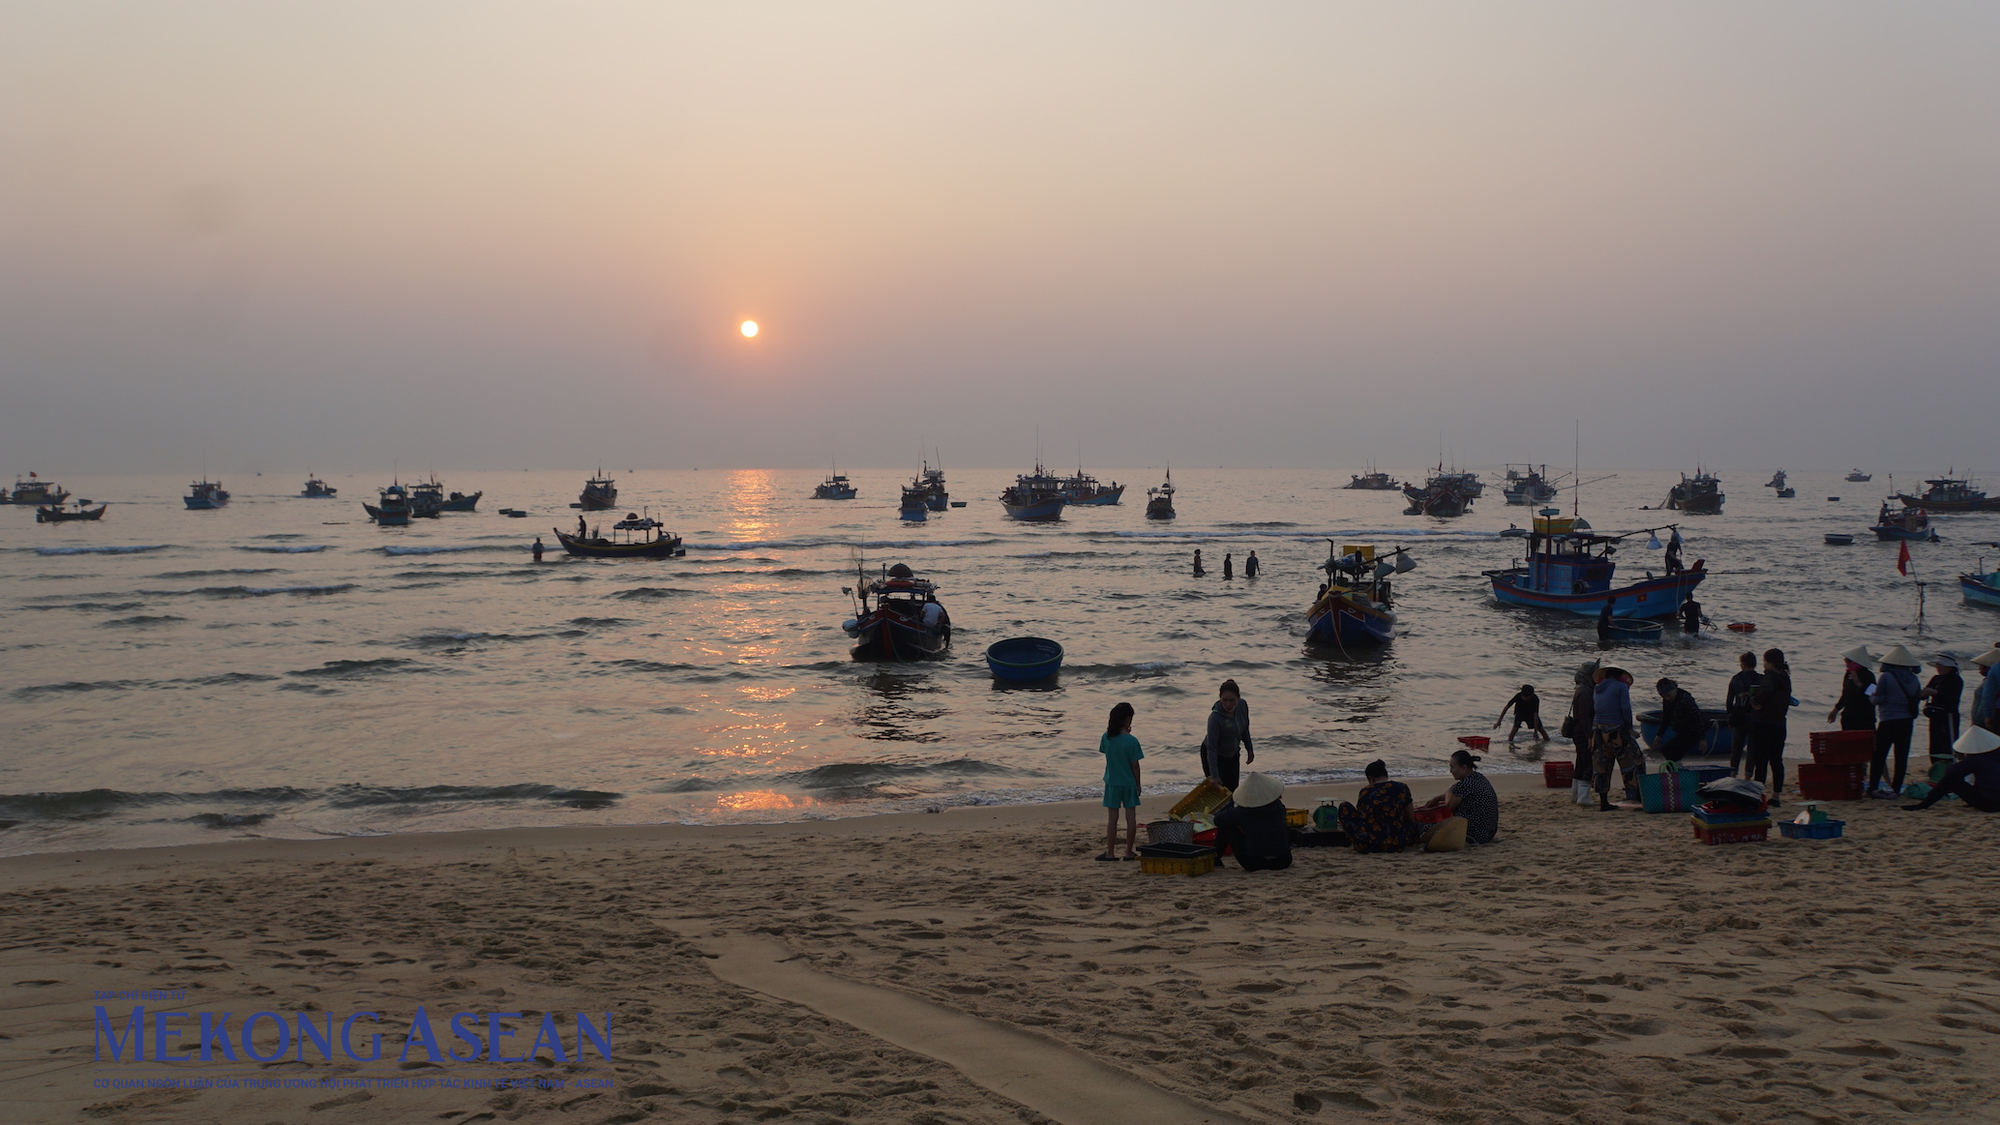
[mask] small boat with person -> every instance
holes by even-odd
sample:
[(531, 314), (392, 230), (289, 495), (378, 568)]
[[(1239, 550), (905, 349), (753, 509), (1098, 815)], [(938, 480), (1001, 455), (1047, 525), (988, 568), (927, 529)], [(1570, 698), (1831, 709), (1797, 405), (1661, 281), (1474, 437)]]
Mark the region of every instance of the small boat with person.
[(223, 488), (220, 481), (209, 481), (204, 479), (191, 483), (189, 494), (183, 498), (186, 510), (214, 510), (226, 506), (232, 495)]
[(630, 513), (613, 524), (611, 536), (605, 537), (599, 530), (587, 528), (585, 518), (580, 515), (575, 535), (567, 533), (558, 528), (551, 528), (560, 543), (571, 556), (594, 558), (671, 558), (685, 555), (681, 537), (665, 533), (663, 524), (648, 514)]
[(0, 503), (26, 505), (61, 504), (69, 499), (70, 493), (58, 484), (40, 479), (37, 473), (31, 471), (26, 479), (17, 479), (12, 490), (0, 489)]
[(1165, 481), (1161, 486), (1148, 488), (1148, 499), (1145, 511), (1145, 518), (1153, 520), (1169, 520), (1177, 518), (1173, 500), (1175, 489), (1171, 479), (1170, 466), (1166, 471)]
[(305, 483), (300, 496), (304, 498), (336, 498), (338, 489), (327, 484), (315, 476), (308, 479)]
[(842, 624), (843, 631), (856, 642), (851, 654), (854, 658), (899, 661), (937, 658), (946, 654), (951, 641), (951, 626), (948, 613), (937, 599), (935, 583), (917, 578), (907, 565), (900, 563), (884, 568), (877, 579), (861, 581), (857, 587), (844, 587), (842, 591), (857, 600), (857, 613)]
[(73, 509), (68, 509), (60, 503), (38, 507), (36, 511), (36, 523), (51, 523), (77, 521), (93, 521), (101, 519), (108, 507), (106, 503), (93, 509), (88, 507), (90, 500), (80, 500)]
[(617, 504), (618, 494), (615, 480), (604, 475), (599, 466), (596, 476), (588, 479), (579, 497), (579, 501), (576, 506), (585, 511), (614, 510)]
[[(1523, 566), (1485, 571), (1497, 600), (1504, 604), (1559, 610), (1586, 616), (1597, 616), (1609, 602), (1614, 618), (1656, 619), (1674, 616), (1707, 576), (1703, 559), (1683, 569), (1678, 559), (1679, 537), (1677, 525), (1600, 536), (1578, 515), (1563, 516), (1556, 509), (1545, 509), (1534, 519)], [(1670, 530), (1674, 545), (1668, 548), (1664, 576), (1653, 575), (1621, 587), (1613, 586), (1617, 565), (1614, 557), (1627, 538), (1648, 534), (1648, 547), (1658, 544), (1658, 530)]]
[(1780, 468), (1775, 473), (1772, 479), (1766, 483), (1765, 487), (1775, 489), (1782, 489), (1787, 487), (1787, 476), (1786, 471)]
[(1886, 499), (1880, 507), (1876, 523), (1871, 529), (1878, 540), (1937, 541), (1937, 532), (1930, 526), (1928, 512), (1922, 508), (1905, 505), (1894, 507)]
[(1007, 515), (1018, 520), (1043, 521), (1060, 519), (1064, 508), (1069, 502), (1063, 479), (1050, 475), (1038, 461), (1034, 473), (1019, 475), (1015, 483), (1004, 490), (999, 498)]
[(1378, 556), (1374, 545), (1351, 544), (1338, 547), (1329, 539), (1329, 557), (1322, 566), (1328, 578), (1307, 613), (1308, 641), (1338, 645), (1385, 643), (1393, 639), (1397, 618), (1392, 608), (1391, 575), (1412, 571), (1416, 565), (1404, 547)]

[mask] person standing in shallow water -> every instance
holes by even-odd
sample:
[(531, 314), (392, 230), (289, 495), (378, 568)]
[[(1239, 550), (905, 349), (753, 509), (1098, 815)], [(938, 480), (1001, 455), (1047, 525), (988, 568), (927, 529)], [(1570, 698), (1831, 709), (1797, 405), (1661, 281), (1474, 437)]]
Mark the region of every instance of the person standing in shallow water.
[(541, 538), (537, 536), (532, 547), (532, 557), (535, 562), (542, 562), (544, 553), (544, 545)]
[(1206, 733), (1200, 748), (1204, 777), (1234, 791), (1238, 786), (1242, 765), (1254, 763), (1254, 750), (1250, 729), (1249, 707), (1234, 679), (1227, 679), (1220, 686), (1217, 700), (1212, 706), (1207, 719)]
[(1233, 570), (1233, 554), (1226, 552), (1223, 567), (1222, 576), (1225, 581), (1233, 580), (1234, 575)]
[(1254, 549), (1248, 553), (1244, 567), (1244, 575), (1248, 580), (1257, 577), (1260, 567), (1260, 562)]
[(1206, 572), (1202, 560), (1202, 549), (1196, 548), (1194, 552), (1192, 571), (1193, 576), (1198, 578), (1205, 576)]
[(1600, 642), (1608, 642), (1611, 638), (1611, 624), (1613, 617), (1613, 599), (1608, 598), (1600, 611), (1597, 623), (1597, 634)]

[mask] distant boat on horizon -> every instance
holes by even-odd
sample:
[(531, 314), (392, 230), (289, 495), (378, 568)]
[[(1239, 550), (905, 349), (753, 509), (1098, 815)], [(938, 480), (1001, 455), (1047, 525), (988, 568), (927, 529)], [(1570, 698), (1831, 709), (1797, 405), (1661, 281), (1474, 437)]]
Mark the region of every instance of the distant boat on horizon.
[(232, 495), (223, 488), (219, 480), (212, 482), (204, 479), (191, 483), (190, 492), (184, 499), (186, 510), (214, 510), (226, 506)]

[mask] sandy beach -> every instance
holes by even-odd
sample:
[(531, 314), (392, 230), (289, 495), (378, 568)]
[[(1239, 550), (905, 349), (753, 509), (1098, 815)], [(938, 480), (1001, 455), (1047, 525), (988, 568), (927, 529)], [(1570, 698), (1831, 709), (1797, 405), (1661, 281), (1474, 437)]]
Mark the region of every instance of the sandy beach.
[[(1708, 847), (1694, 843), (1684, 816), (1589, 812), (1527, 777), (1503, 778), (1503, 839), (1460, 854), (1356, 855), (1344, 849), (1302, 850), (1290, 872), (1166, 878), (1090, 859), (1101, 845), (1101, 810), (1086, 804), (977, 809), (774, 826), (538, 829), (28, 856), (0, 861), (5, 1000), (0, 1087), (11, 1121), (191, 1122), (442, 1121), (686, 1122), (1419, 1121), (1739, 1122), (1993, 1119), (2000, 1110), (2000, 944), (1991, 924), (2000, 896), (1982, 875), (2000, 854), (1991, 820), (1954, 806), (1915, 815), (1878, 801), (1851, 804), (1844, 840)], [(97, 991), (186, 989), (179, 1012), (384, 1013), (385, 1061), (151, 1062), (113, 1066), (92, 1057)], [(507, 1012), (523, 1043), (548, 1011), (572, 1041), (571, 1013), (612, 1014), (612, 1058), (512, 1064), (396, 1061), (403, 1026), (421, 1004), (443, 1028), (447, 1012)], [(131, 1076), (230, 1077), (207, 1088), (105, 1088), (100, 1081)], [(1288, 792), (1292, 806), (1353, 793), (1347, 785)], [(1415, 781), (1420, 799), (1445, 782)]]

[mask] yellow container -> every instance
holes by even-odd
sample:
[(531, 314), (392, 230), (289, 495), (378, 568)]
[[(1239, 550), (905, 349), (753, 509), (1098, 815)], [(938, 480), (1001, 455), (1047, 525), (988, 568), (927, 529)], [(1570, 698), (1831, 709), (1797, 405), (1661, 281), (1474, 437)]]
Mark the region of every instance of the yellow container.
[(1572, 531), (1575, 521), (1573, 516), (1538, 516), (1533, 521), (1534, 531), (1541, 534), (1566, 534)]
[(1286, 808), (1286, 819), (1288, 826), (1296, 828), (1305, 828), (1310, 824), (1311, 810), (1300, 808)]
[(1191, 819), (1196, 815), (1206, 816), (1232, 797), (1231, 791), (1225, 787), (1205, 779), (1177, 803), (1169, 812), (1170, 819)]
[(1189, 858), (1169, 858), (1140, 856), (1141, 873), (1159, 875), (1180, 875), (1195, 876), (1205, 874), (1214, 869), (1216, 860), (1215, 854)]
[(1371, 563), (1375, 562), (1376, 548), (1372, 545), (1347, 544), (1341, 547), (1342, 558), (1348, 555), (1359, 555), (1364, 562)]

